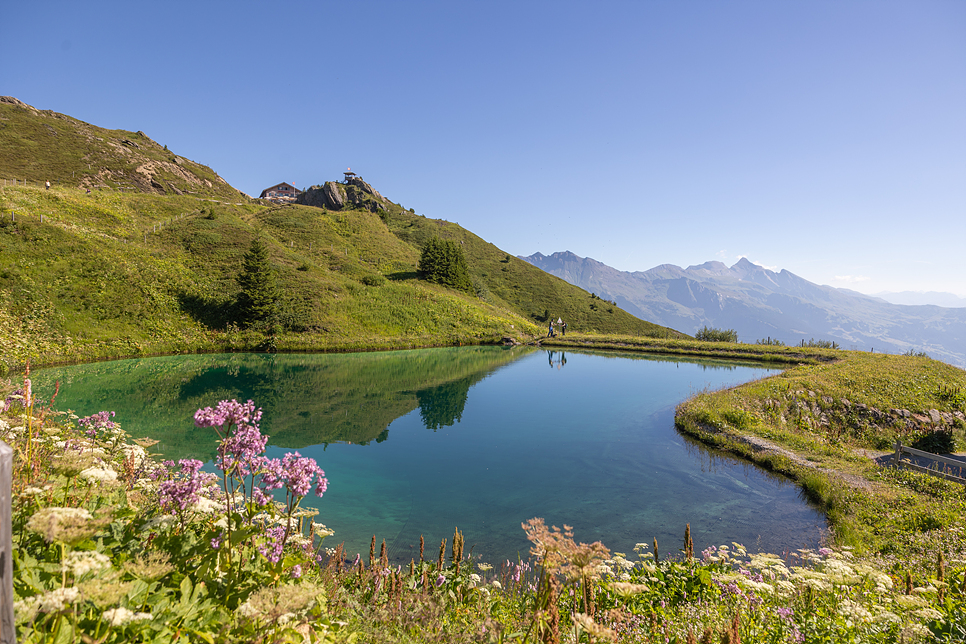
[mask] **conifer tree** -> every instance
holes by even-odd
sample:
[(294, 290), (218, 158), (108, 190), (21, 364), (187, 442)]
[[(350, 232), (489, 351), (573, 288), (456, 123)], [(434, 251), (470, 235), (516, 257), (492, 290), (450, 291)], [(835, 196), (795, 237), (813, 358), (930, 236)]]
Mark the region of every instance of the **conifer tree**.
[(237, 279), (241, 291), (238, 297), (239, 313), (239, 322), (245, 327), (250, 327), (260, 323), (267, 322), (276, 315), (278, 296), (268, 252), (268, 248), (257, 236), (244, 256), (242, 270)]
[(418, 270), (422, 279), (458, 290), (472, 293), (473, 287), (469, 274), (466, 259), (461, 244), (451, 240), (444, 240), (434, 237), (427, 242), (418, 264)]

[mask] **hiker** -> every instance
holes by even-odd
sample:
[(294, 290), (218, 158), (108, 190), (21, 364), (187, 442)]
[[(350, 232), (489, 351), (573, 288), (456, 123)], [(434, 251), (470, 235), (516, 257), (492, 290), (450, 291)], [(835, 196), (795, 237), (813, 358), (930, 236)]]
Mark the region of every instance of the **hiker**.
[(45, 182), (45, 189), (48, 190), (49, 190), (51, 185), (48, 179)]
[(548, 337), (553, 337), (554, 333), (554, 328), (552, 320), (549, 324), (548, 331)]
[(563, 336), (567, 335), (566, 334), (567, 323), (563, 323), (561, 327), (561, 331)]

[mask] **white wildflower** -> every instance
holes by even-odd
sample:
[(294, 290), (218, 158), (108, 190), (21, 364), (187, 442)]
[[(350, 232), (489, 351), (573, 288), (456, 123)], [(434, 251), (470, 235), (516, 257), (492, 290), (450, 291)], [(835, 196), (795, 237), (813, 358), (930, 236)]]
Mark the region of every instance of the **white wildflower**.
[(249, 601), (247, 601), (237, 607), (236, 612), (244, 618), (251, 619), (255, 618), (259, 616), (259, 612), (253, 607)]
[(172, 515), (168, 514), (163, 514), (155, 517), (145, 523), (142, 529), (146, 531), (154, 530), (159, 528), (162, 529), (167, 529), (175, 525), (177, 522), (176, 518)]
[(312, 529), (315, 535), (321, 538), (324, 538), (335, 534), (334, 530), (329, 529), (325, 525), (320, 523), (312, 522)]
[(896, 603), (905, 608), (922, 608), (928, 606), (928, 601), (924, 598), (913, 595), (900, 595), (895, 598)]
[(940, 612), (932, 608), (927, 607), (914, 611), (913, 614), (924, 619), (931, 620), (940, 620), (944, 617)]
[(39, 610), (42, 612), (52, 613), (61, 611), (75, 603), (80, 595), (80, 590), (75, 586), (56, 589), (48, 592), (39, 599)]
[(901, 623), (903, 619), (894, 613), (888, 611), (884, 611), (879, 613), (874, 617), (874, 622), (884, 624), (897, 623)]
[(474, 588), (478, 585), (481, 580), (480, 575), (474, 573), (469, 575), (469, 585)]
[(79, 478), (92, 482), (106, 482), (115, 481), (118, 476), (114, 470), (106, 467), (90, 467), (78, 473)]
[(121, 626), (131, 622), (149, 620), (153, 618), (152, 613), (140, 612), (136, 613), (124, 607), (107, 610), (102, 614), (102, 618), (112, 626)]
[(614, 582), (609, 585), (610, 589), (619, 595), (626, 598), (644, 592), (648, 590), (648, 586), (642, 584), (638, 584), (623, 582)]
[(872, 618), (872, 614), (861, 605), (845, 598), (841, 603), (838, 609), (839, 614), (861, 622), (869, 622)]
[(24, 623), (33, 621), (39, 609), (40, 597), (35, 596), (14, 601), (14, 607), (15, 621), (18, 623)]
[(499, 581), (495, 580), (494, 579), (491, 583), (492, 586), (497, 589), (501, 589), (503, 587), (502, 586)]
[(111, 566), (111, 559), (102, 553), (94, 552), (74, 551), (67, 554), (66, 558), (62, 565), (62, 572), (72, 572), (75, 576), (80, 577), (85, 575), (90, 572), (98, 571)]
[(817, 591), (824, 591), (832, 589), (832, 585), (826, 581), (818, 578), (809, 578), (805, 580), (803, 585)]
[(200, 495), (198, 499), (190, 508), (194, 512), (205, 514), (212, 514), (220, 511), (223, 509), (223, 505), (219, 502)]

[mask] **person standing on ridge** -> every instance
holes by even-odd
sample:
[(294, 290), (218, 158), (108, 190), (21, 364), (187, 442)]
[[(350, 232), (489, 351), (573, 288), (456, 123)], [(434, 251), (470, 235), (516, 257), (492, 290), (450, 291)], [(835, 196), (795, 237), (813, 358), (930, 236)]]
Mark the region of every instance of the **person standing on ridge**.
[(45, 189), (48, 190), (49, 190), (51, 185), (49, 180), (46, 180), (45, 183)]

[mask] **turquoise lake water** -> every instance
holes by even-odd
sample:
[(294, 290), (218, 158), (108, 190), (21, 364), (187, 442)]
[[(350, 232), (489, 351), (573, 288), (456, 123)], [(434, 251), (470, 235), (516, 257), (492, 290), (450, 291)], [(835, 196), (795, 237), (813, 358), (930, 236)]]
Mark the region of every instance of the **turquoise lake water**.
[(35, 391), (49, 398), (57, 381), (61, 382), (55, 407), (85, 415), (108, 409), (131, 435), (160, 439), (158, 449), (168, 458), (193, 457), (211, 461), (216, 444), (213, 433), (193, 427), (193, 411), (226, 398), (251, 399), (265, 410), (261, 430), (271, 436), (269, 456), (278, 457), (293, 449), (316, 459), (331, 481), (324, 498), (307, 497), (303, 503), (321, 509), (319, 520), (337, 532), (326, 545), (345, 542), (348, 553), (367, 552), (371, 536), (386, 540), (392, 560), (405, 563), (418, 552), (419, 535), (425, 535), (429, 556), (434, 557), (441, 538), (451, 539), (455, 525), (465, 534), (466, 552), (490, 562), (527, 555), (529, 545), (519, 524), (533, 517), (543, 517), (548, 524), (573, 526), (576, 541), (601, 541), (613, 550), (631, 553), (635, 543), (658, 540), (662, 554), (680, 550), (685, 524), (690, 523), (696, 550), (735, 541), (754, 549), (778, 552), (818, 545), (828, 530), (824, 516), (787, 480), (691, 441), (674, 430), (673, 407), (697, 390), (726, 387), (777, 373), (770, 369), (712, 361), (686, 361), (627, 353), (564, 352), (525, 348), (471, 347), (354, 354), (275, 355), (247, 354), (161, 357), (40, 370), (34, 373)]

